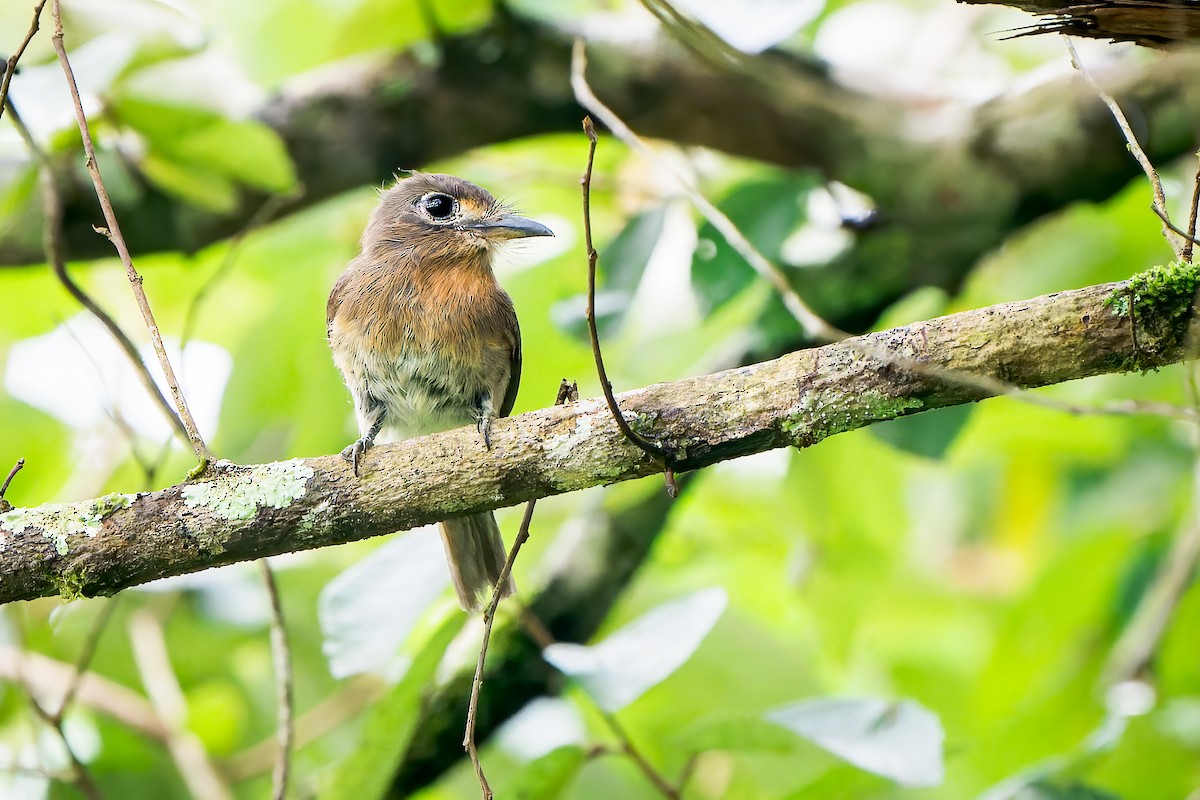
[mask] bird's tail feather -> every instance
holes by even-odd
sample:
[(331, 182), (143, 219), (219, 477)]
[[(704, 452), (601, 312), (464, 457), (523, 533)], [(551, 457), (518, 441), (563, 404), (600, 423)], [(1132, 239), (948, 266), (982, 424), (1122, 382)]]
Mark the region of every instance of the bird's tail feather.
[[(492, 586), (496, 585), (507, 556), (501, 535), (493, 514), (487, 512), (444, 521), (439, 525), (453, 583), (461, 605), (467, 611), (480, 611)], [(502, 591), (502, 596), (508, 596), (516, 590), (510, 574)]]

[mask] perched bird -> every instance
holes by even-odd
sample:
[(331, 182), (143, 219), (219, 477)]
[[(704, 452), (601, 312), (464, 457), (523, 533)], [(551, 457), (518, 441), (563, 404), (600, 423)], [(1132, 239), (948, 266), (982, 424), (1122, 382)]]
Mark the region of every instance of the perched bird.
[[(352, 395), (361, 437), (342, 452), (357, 474), (361, 457), (383, 430), (404, 439), (474, 423), (488, 448), (492, 419), (510, 414), (518, 391), (522, 360), (520, 331), (512, 300), (497, 282), (491, 266), (498, 246), (511, 239), (554, 235), (547, 226), (515, 214), (477, 185), (449, 175), (414, 173), (384, 191), (361, 239), (361, 252), (336, 281), (327, 303), (327, 332), (334, 359)], [(463, 608), (477, 611), (487, 590), (497, 582), (506, 556), (503, 541), (491, 512), (446, 520), (440, 527), (454, 585)], [(502, 592), (510, 595), (514, 587), (510, 579)]]

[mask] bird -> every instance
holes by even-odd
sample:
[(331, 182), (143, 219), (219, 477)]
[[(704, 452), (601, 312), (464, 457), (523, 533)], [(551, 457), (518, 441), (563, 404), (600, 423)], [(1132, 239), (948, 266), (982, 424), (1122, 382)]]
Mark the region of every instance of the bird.
[[(522, 363), (521, 335), (513, 302), (497, 281), (493, 268), (496, 253), (510, 240), (554, 235), (549, 227), (518, 214), (477, 185), (452, 175), (412, 172), (383, 191), (361, 238), (361, 250), (334, 283), (326, 306), (327, 334), (334, 361), (352, 397), (360, 437), (341, 452), (357, 476), (364, 455), (382, 432), (403, 440), (474, 423), (484, 447), (490, 450), (492, 421), (511, 413), (518, 393)], [(478, 611), (486, 594), (497, 584), (506, 556), (503, 540), (492, 512), (452, 518), (438, 523), (453, 583), (463, 609)], [(500, 591), (503, 597), (516, 590), (510, 576)]]

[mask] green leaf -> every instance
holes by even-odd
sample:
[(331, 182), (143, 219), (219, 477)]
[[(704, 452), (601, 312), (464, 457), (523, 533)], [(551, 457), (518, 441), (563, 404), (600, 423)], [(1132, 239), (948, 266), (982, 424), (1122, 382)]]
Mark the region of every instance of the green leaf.
[(322, 651), (328, 660), (330, 672), (336, 679), (368, 671), (387, 675), (395, 668), (401, 647), (424, 613), (450, 584), (439, 537), (432, 529), (426, 528), (397, 535), (338, 575), (321, 590), (318, 603), (318, 615), (323, 638)]
[(553, 750), (527, 764), (511, 785), (505, 788), (504, 795), (514, 797), (520, 800), (551, 800), (561, 795), (569, 786), (587, 760), (587, 752), (577, 745), (568, 745)]
[(755, 716), (739, 715), (706, 717), (686, 727), (675, 740), (679, 750), (693, 754), (711, 750), (741, 751), (779, 753), (788, 753), (794, 750), (796, 743), (795, 735), (776, 724)]
[(403, 679), (394, 686), (390, 693), (372, 708), (366, 721), (358, 747), (334, 769), (319, 796), (323, 800), (372, 800), (383, 796), (389, 788), (396, 764), (420, 718), (419, 713), (425, 690), (433, 684), (433, 677), (449, 643), (462, 628), (462, 617), (455, 613), (443, 623), (417, 655)]
[(199, 165), (248, 185), (269, 191), (286, 192), (296, 185), (296, 177), (292, 163), (279, 137), (268, 126), (256, 121), (234, 121), (222, 120), (175, 139), (169, 150), (173, 156), (186, 163)]
[(626, 706), (666, 678), (687, 661), (719, 619), (727, 604), (727, 595), (723, 588), (716, 587), (703, 590), (659, 606), (618, 630), (596, 645), (586, 646), (568, 643), (551, 644), (543, 652), (545, 659), (553, 666), (579, 682), (600, 707), (612, 713)]
[(164, 191), (200, 208), (216, 213), (229, 213), (237, 207), (237, 192), (233, 182), (215, 173), (193, 168), (188, 165), (152, 151), (145, 156), (139, 165), (148, 179)]
[(1118, 795), (1078, 783), (1057, 784), (1045, 781), (1036, 781), (1025, 786), (1008, 796), (1008, 800), (1121, 800)]
[(874, 698), (829, 698), (806, 701), (769, 712), (767, 718), (860, 768), (888, 778), (903, 786), (937, 786), (944, 778), (943, 749), (944, 732), (937, 717), (913, 701), (890, 702)]
[(941, 459), (974, 412), (975, 405), (969, 404), (932, 410), (883, 422), (869, 427), (871, 434), (899, 449), (930, 459)]
[[(776, 179), (746, 183), (737, 187), (718, 206), (758, 250), (767, 258), (776, 262), (780, 261), (783, 242), (806, 220), (806, 197), (818, 182), (812, 175), (798, 174)], [(750, 265), (730, 247), (723, 236), (707, 221), (698, 231), (698, 243), (692, 261), (692, 283), (704, 312), (709, 313), (721, 306), (756, 279), (756, 274)]]
[[(599, 250), (596, 303), (595, 309), (598, 333), (603, 336), (611, 335), (621, 323), (641, 280), (652, 253), (660, 238), (666, 216), (666, 206), (660, 206), (633, 217), (612, 242)], [(587, 336), (586, 317), (586, 294), (579, 294), (557, 303), (551, 309), (551, 316), (560, 329), (580, 338)]]

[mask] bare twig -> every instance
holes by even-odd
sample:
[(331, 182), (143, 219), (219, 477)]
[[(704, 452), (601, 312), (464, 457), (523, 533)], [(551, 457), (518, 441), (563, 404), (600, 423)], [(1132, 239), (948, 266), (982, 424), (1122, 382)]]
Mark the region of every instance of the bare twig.
[[(1190, 261), (1190, 249), (1193, 244), (1200, 244), (1196, 239), (1194, 233), (1189, 233), (1176, 225), (1171, 220), (1166, 210), (1161, 207), (1156, 203), (1151, 203), (1151, 209), (1161, 220), (1165, 228), (1181, 237), (1184, 241), (1184, 248), (1178, 257), (1183, 261)], [(1191, 221), (1194, 222), (1194, 215)]]
[(20, 457), (15, 463), (8, 473), (2, 484), (0, 484), (0, 510), (4, 509), (7, 503), (5, 496), (12, 481), (25, 465), (25, 457)]
[[(695, 187), (691, 179), (657, 157), (653, 150), (592, 92), (585, 76), (587, 62), (582, 41), (577, 38), (573, 52), (572, 82), (578, 101), (593, 112), (624, 143), (672, 173), (692, 203), (733, 249), (737, 252), (781, 293), (784, 302), (803, 329), (812, 337), (838, 341), (847, 339), (850, 335), (827, 323), (811, 310), (788, 283), (786, 277), (742, 234), (740, 230)], [(905, 357), (859, 338), (850, 340), (858, 352), (887, 366), (913, 374), (937, 379), (946, 383), (974, 389), (989, 395), (1006, 396), (1019, 401), (1072, 414), (1093, 414), (1116, 415), (1148, 414), (1180, 419), (1195, 419), (1197, 410), (1150, 402), (1124, 401), (1095, 407), (1073, 404), (1030, 393), (1019, 385), (993, 377), (942, 367)], [(1186, 237), (1185, 233), (1173, 225), (1156, 202), (1152, 208), (1163, 220), (1168, 229)]]
[[(731, 220), (694, 187), (693, 180), (672, 166), (663, 165), (672, 172), (685, 194), (706, 220), (716, 228), (730, 245), (758, 274), (769, 282), (779, 293), (785, 306), (807, 334), (816, 341), (835, 341), (846, 338), (850, 335), (829, 324), (807, 305), (791, 285), (782, 272), (746, 240)], [(576, 38), (572, 52), (571, 83), (578, 102), (590, 111), (616, 136), (632, 148), (650, 158), (654, 158), (652, 149), (594, 94), (585, 77), (587, 62), (583, 39)]]
[[(1104, 674), (1106, 681), (1114, 684), (1140, 677), (1149, 666), (1179, 602), (1193, 579), (1200, 560), (1200, 424), (1192, 430), (1196, 450), (1193, 468), (1193, 492), (1191, 518), (1187, 528), (1177, 534), (1166, 557), (1162, 559), (1156, 574), (1143, 595), (1133, 615), (1112, 648)], [(1194, 371), (1189, 371), (1188, 389), (1194, 406), (1200, 403)]]
[(17, 49), (4, 65), (4, 71), (0, 79), (0, 118), (8, 106), (8, 96), (12, 79), (16, 73), (18, 63), (29, 44), (40, 28), (40, 17), (47, 0), (38, 0), (34, 7), (32, 22), (23, 40)]
[(123, 263), (136, 300), (148, 330), (176, 408), (199, 463), (196, 471), (202, 471), (214, 458), (204, 441), (189, 410), (168, 356), (142, 284), (142, 278), (135, 269), (101, 176), (89, 127), (71, 66), (65, 49), (60, 0), (54, 0), (52, 8), (55, 27), (52, 42), (61, 64), (74, 105), (78, 125), (87, 159), (86, 164), (107, 225), (106, 235), (115, 247)]
[[(18, 660), (15, 665), (16, 671), (16, 682), (25, 689), (26, 698), (33, 713), (55, 732), (71, 765), (72, 776), (71, 781), (88, 800), (103, 800), (103, 795), (87, 767), (75, 751), (66, 735), (60, 707), (58, 714), (52, 713), (34, 691), (32, 680), (26, 677), (24, 672), (25, 660)], [(21, 632), (21, 638), (24, 638), (20, 620), (14, 617)]]
[(259, 559), (263, 582), (270, 599), (271, 615), (271, 645), (277, 694), (277, 749), (273, 775), (273, 800), (285, 800), (289, 778), (291, 755), (294, 743), (293, 705), (294, 701), (294, 684), (289, 643), (283, 615), (282, 605), (275, 577), (267, 559)]
[(30, 152), (39, 163), (39, 181), (43, 204), (44, 219), (42, 233), (43, 252), (56, 277), (70, 295), (100, 321), (129, 360), (146, 391), (178, 434), (186, 440), (188, 436), (186, 428), (158, 386), (132, 340), (108, 313), (72, 279), (67, 270), (62, 244), (62, 230), (63, 208), (52, 161), (49, 156), (35, 140), (14, 106), (9, 102), (10, 119)]
[[(356, 717), (382, 696), (384, 684), (367, 676), (359, 676), (346, 682), (340, 690), (331, 694), (296, 718), (294, 726), (295, 738), (293, 748), (302, 746), (318, 739)], [(276, 736), (253, 745), (221, 762), (221, 771), (231, 782), (236, 783), (272, 770), (277, 761), (278, 744)]]
[(230, 273), (245, 240), (250, 234), (269, 221), (288, 203), (301, 198), (305, 188), (301, 185), (291, 192), (273, 195), (263, 202), (242, 227), (229, 239), (227, 249), (218, 267), (192, 298), (187, 308), (181, 330), (181, 352), (191, 339), (200, 308), (214, 288)]
[(78, 694), (84, 676), (89, 668), (100, 640), (118, 605), (121, 594), (105, 601), (76, 660), (75, 667), (54, 717), (60, 724), (65, 713)]
[[(1195, 175), (1193, 189), (1189, 209), (1188, 227), (1185, 236), (1185, 242), (1182, 255), (1182, 261), (1191, 262), (1193, 255), (1193, 245), (1196, 244), (1197, 222), (1198, 213), (1200, 213), (1200, 163), (1198, 163)], [(1198, 162), (1200, 162), (1200, 153), (1197, 153)]]
[(606, 372), (599, 340), (595, 312), (596, 270), (598, 255), (593, 244), (590, 211), (590, 192), (597, 136), (590, 116), (583, 119), (583, 129), (589, 141), (589, 147), (586, 168), (581, 180), (584, 234), (588, 268), (588, 294), (586, 317), (592, 351), (602, 390), (609, 409), (619, 429), (626, 438), (648, 455), (663, 468), (669, 494), (674, 498), (678, 493), (671, 457), (664, 448), (650, 441), (633, 431), (621, 412)]
[(130, 689), (93, 672), (81, 672), (73, 666), (34, 652), (25, 651), (11, 646), (0, 646), (0, 678), (21, 683), (22, 676), (29, 690), (45, 697), (53, 697), (62, 691), (62, 686), (77, 682), (78, 688), (74, 695), (76, 702), (94, 711), (109, 717), (127, 727), (153, 740), (165, 742), (168, 735), (165, 727), (146, 700)]
[(1178, 258), (1182, 259), (1182, 249), (1180, 243), (1173, 238), (1174, 228), (1165, 217), (1166, 199), (1160, 178), (1154, 166), (1139, 143), (1130, 123), (1113, 96), (1104, 89), (1085, 67), (1070, 37), (1063, 35), (1074, 68), (1078, 70), (1100, 99), (1109, 109), (1117, 123), (1126, 141), (1129, 150), (1141, 167), (1151, 185), (1155, 204), (1161, 210), (1164, 223), (1163, 235)]
[(135, 662), (143, 684), (152, 705), (167, 730), (166, 745), (191, 795), (198, 800), (232, 800), (232, 796), (208, 760), (202, 744), (186, 727), (186, 702), (171, 666), (160, 621), (150, 612), (143, 610), (136, 613), (130, 623), (130, 637)]
[(621, 751), (630, 758), (637, 767), (658, 791), (669, 800), (678, 800), (681, 796), (680, 788), (667, 779), (634, 744), (628, 733), (616, 718), (615, 714), (603, 709), (599, 709), (608, 726), (621, 742)]
[[(476, 728), (478, 704), (484, 678), (485, 662), (496, 613), (502, 594), (500, 587), (506, 586), (515, 560), (522, 546), (529, 539), (529, 529), (536, 504), (536, 499), (527, 501), (517, 535), (495, 584), (491, 599), (483, 615), (484, 625), (483, 637), (472, 683), (463, 742), (463, 747), (467, 751), (481, 789), (483, 800), (492, 800), (493, 794), (478, 756), (475, 734)], [(560, 405), (578, 400), (578, 388), (575, 382), (562, 379), (554, 405)]]

